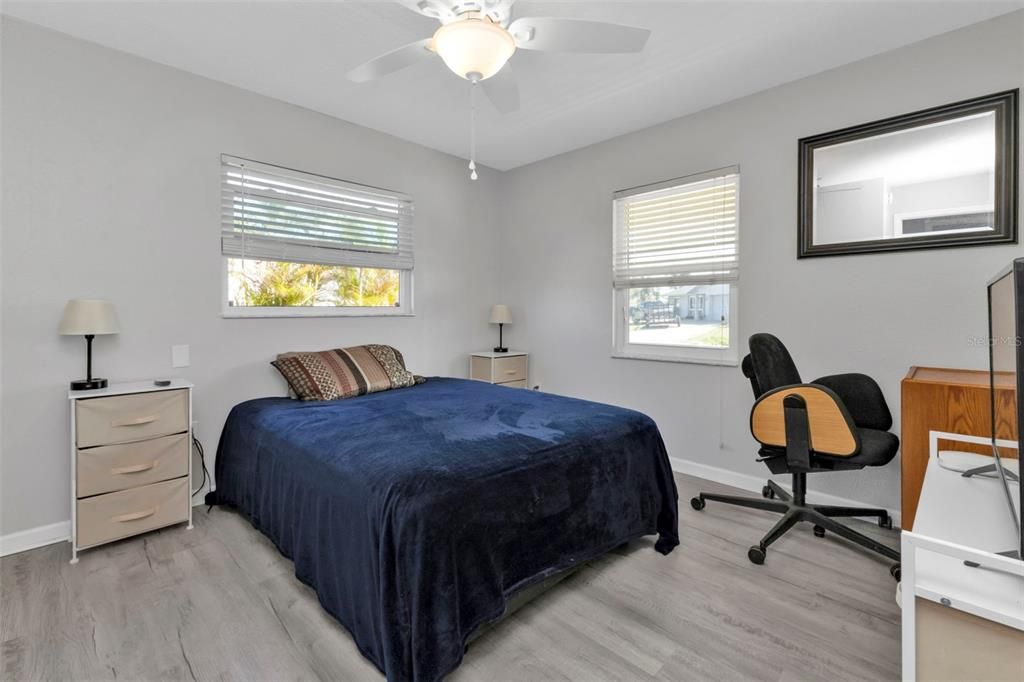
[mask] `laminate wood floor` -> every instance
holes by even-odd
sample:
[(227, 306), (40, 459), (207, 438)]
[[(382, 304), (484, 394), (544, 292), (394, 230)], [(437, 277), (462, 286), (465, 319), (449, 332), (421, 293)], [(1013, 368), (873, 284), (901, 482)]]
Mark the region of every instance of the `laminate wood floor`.
[[(806, 523), (772, 546), (764, 566), (750, 564), (745, 551), (774, 523), (775, 515), (711, 503), (699, 514), (687, 502), (698, 491), (729, 491), (727, 487), (679, 475), (682, 545), (666, 558), (652, 551), (653, 540), (638, 541), (590, 564), (474, 642), (452, 680), (772, 680), (890, 680), (899, 678), (899, 614), (887, 563), (832, 536), (818, 540)], [(83, 553), (79, 565), (69, 566), (69, 544), (53, 545), (0, 559), (0, 675), (10, 680), (382, 680), (382, 676), (358, 652), (347, 632), (323, 611), (311, 589), (294, 579), (291, 563), (237, 513), (215, 508), (209, 515), (197, 507), (195, 529), (176, 527)], [(864, 523), (860, 528), (895, 545), (898, 534)]]

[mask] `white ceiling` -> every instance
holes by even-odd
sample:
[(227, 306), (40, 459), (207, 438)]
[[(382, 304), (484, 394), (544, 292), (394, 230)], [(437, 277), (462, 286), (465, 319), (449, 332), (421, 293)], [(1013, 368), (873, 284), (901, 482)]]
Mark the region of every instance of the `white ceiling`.
[[(540, 2), (521, 0), (514, 7), (515, 16), (564, 16), (609, 21), (650, 28), (654, 32), (644, 52), (636, 55), (572, 55), (519, 51), (510, 62), (520, 84), (522, 110), (502, 116), (482, 100), (479, 111), (478, 161), (505, 170), (600, 141), (1024, 7), (1024, 0), (943, 2), (892, 0), (886, 2), (728, 1)], [(217, 0), (49, 1), (3, 0), (3, 13), (197, 74), (322, 112), (451, 154), (468, 156), (469, 84), (446, 70), (440, 61), (419, 65), (376, 82), (358, 85), (345, 80), (347, 70), (383, 52), (432, 34), (438, 24), (388, 0), (366, 2), (281, 0), (238, 2)]]

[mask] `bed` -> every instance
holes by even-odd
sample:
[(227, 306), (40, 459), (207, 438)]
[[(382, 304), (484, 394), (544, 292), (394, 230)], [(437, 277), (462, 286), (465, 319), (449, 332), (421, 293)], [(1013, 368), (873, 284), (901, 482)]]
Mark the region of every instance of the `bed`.
[(254, 399), (233, 407), (222, 433), (216, 460), (216, 490), (207, 501), (233, 506), (294, 562), (296, 576), (315, 590), (323, 607), (350, 631), (360, 651), (392, 681), (435, 682), (459, 666), (468, 641), (478, 629), (502, 616), (513, 597), (639, 536), (658, 534), (655, 550), (667, 555), (678, 543), (676, 488), (661, 436), (653, 421), (641, 413), (598, 403), (459, 379), (433, 378), (420, 385), (342, 400), (306, 402), (283, 398)]

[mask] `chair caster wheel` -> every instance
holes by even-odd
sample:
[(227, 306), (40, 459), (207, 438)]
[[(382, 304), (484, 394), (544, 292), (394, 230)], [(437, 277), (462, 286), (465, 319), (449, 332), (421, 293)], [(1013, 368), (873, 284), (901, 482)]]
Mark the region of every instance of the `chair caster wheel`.
[(816, 537), (820, 538), (825, 536), (825, 528), (816, 524), (813, 528), (813, 532)]
[(890, 574), (897, 582), (901, 581), (901, 564), (895, 564), (890, 567)]
[(762, 497), (769, 499), (774, 499), (776, 496), (775, 491), (771, 487), (766, 485), (762, 489)]
[(762, 565), (764, 563), (766, 556), (766, 551), (759, 546), (751, 546), (748, 551), (748, 557), (751, 562), (758, 565)]
[(893, 521), (891, 516), (887, 515), (886, 517), (879, 518), (878, 525), (882, 528), (891, 530), (893, 527)]
[(699, 511), (703, 510), (705, 508), (706, 504), (705, 500), (699, 497), (693, 497), (690, 501), (691, 506), (694, 510)]

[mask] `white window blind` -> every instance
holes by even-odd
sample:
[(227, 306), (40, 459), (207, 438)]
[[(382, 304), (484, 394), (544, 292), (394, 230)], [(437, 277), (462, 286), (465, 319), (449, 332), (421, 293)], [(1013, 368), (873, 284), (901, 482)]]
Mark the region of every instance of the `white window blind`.
[(413, 203), (411, 198), (402, 194), (234, 157), (222, 155), (222, 253), (229, 257), (334, 265), (409, 270), (413, 269)]
[(738, 279), (738, 167), (730, 167), (711, 172), (618, 192), (614, 195), (615, 217), (613, 259), (613, 284), (617, 288), (674, 286), (699, 283), (732, 281)]

